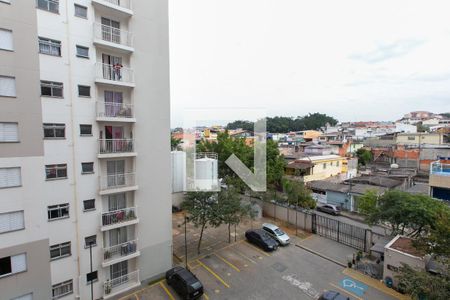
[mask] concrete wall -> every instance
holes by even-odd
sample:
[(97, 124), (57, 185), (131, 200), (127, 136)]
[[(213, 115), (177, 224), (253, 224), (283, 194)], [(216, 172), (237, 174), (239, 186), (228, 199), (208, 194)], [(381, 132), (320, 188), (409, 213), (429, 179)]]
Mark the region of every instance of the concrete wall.
[(425, 269), (425, 259), (417, 257), (400, 252), (394, 249), (385, 248), (384, 258), (383, 279), (386, 279), (386, 277), (390, 277), (393, 281), (395, 287), (398, 282), (395, 278), (396, 273), (398, 272), (388, 269), (388, 265), (393, 266), (397, 268), (401, 267), (401, 263), (405, 263), (414, 268), (421, 269)]
[[(258, 201), (263, 209), (263, 216), (272, 218), (276, 218), (278, 220), (286, 222), (294, 226), (296, 225), (296, 213), (295, 209), (285, 207), (266, 202)], [(310, 232), (312, 231), (312, 214), (308, 214), (301, 211), (297, 211), (297, 227), (305, 231)]]

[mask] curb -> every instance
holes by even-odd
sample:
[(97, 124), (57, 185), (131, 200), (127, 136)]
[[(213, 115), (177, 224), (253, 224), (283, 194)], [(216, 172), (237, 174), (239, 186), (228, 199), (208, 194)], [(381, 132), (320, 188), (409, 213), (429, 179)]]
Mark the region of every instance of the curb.
[(295, 246), (300, 248), (311, 253), (323, 258), (336, 264), (344, 268), (347, 268), (347, 265), (343, 263), (331, 258), (313, 250), (298, 244), (295, 244)]

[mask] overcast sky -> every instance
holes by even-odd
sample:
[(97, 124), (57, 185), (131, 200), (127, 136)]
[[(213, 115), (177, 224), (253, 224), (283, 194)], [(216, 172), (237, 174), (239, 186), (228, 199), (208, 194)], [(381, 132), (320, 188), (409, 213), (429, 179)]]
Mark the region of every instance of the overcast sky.
[(265, 0), (170, 0), (170, 42), (172, 127), (182, 125), (184, 108), (251, 107), (266, 108), (269, 116), (281, 115), (290, 116), (304, 115), (310, 112), (319, 112), (331, 115), (342, 121), (375, 120), (395, 120), (412, 110), (426, 110), (434, 112), (450, 112), (450, 1), (415, 1), (383, 0), (371, 1)]

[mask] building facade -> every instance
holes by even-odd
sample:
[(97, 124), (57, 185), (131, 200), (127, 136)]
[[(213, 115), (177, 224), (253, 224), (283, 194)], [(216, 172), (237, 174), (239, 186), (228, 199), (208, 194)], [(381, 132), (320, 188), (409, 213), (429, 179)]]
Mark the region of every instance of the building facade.
[(46, 0), (28, 1), (0, 0), (0, 263), (11, 266), (0, 277), (1, 299), (90, 299), (92, 283), (93, 299), (111, 298), (140, 285), (142, 281), (159, 276), (172, 266), (170, 198), (170, 154), (168, 16), (168, 2), (160, 0)]

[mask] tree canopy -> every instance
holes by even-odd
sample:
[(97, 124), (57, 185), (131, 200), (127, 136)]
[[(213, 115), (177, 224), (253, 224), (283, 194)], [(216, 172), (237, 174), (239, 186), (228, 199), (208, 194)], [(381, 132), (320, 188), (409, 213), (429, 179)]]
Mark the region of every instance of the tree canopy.
[(363, 148), (361, 148), (356, 151), (356, 155), (358, 159), (359, 164), (365, 166), (373, 160), (373, 156), (371, 152), (371, 151), (368, 150)]
[[(332, 117), (325, 114), (317, 113), (309, 114), (305, 116), (291, 117), (285, 117), (281, 116), (271, 117), (266, 118), (267, 130), (268, 132), (279, 133), (286, 133), (290, 131), (317, 130), (326, 125), (327, 123), (333, 126), (337, 124), (339, 121)], [(227, 125), (227, 129), (234, 129), (241, 128), (249, 131), (253, 131), (253, 122), (243, 120), (239, 120), (230, 123)]]

